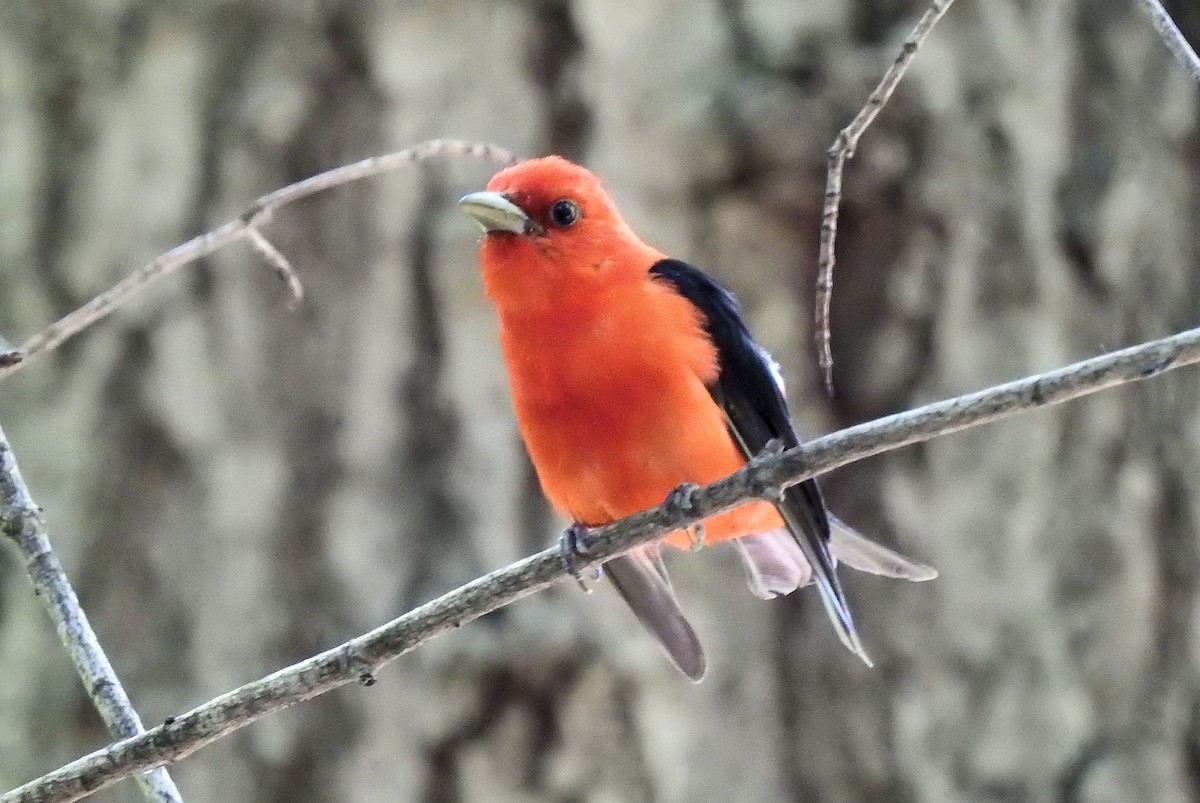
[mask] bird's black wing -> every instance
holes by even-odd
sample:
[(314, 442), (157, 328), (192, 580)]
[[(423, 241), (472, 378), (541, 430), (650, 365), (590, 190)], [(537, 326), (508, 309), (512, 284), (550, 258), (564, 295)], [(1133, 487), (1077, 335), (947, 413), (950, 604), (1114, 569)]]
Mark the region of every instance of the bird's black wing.
[[(800, 444), (783, 393), (777, 366), (748, 330), (735, 297), (730, 291), (695, 267), (679, 260), (663, 259), (649, 269), (653, 278), (668, 283), (703, 314), (704, 325), (718, 353), (719, 374), (707, 389), (724, 412), (730, 433), (748, 459), (760, 454), (772, 440), (787, 448)], [(822, 601), (842, 642), (869, 664), (838, 579), (830, 547), (830, 519), (817, 481), (810, 479), (786, 489), (776, 507), (809, 564)]]

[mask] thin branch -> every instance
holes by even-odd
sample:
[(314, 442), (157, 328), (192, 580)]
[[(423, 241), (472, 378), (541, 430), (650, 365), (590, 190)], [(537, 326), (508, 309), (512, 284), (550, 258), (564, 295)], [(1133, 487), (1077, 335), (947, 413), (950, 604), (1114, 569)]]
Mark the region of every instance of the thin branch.
[[(42, 601), (64, 646), (70, 655), (87, 693), (114, 738), (134, 737), (145, 732), (142, 723), (94, 633), (61, 564), (52, 550), (39, 507), (33, 501), (2, 428), (0, 428), (0, 534), (12, 541), (20, 554), (36, 594)], [(137, 778), (147, 800), (163, 803), (180, 803), (182, 797), (165, 769), (153, 769)]]
[(245, 233), (248, 240), (252, 247), (274, 271), (285, 284), (289, 293), (288, 308), (294, 311), (299, 308), (303, 301), (304, 293), (303, 286), (294, 268), (288, 259), (254, 227), (248, 227)]
[[(124, 304), (148, 285), (181, 267), (207, 257), (217, 250), (235, 241), (249, 238), (260, 254), (282, 255), (256, 230), (268, 222), (273, 212), (289, 204), (319, 192), (394, 170), (428, 158), (466, 156), (508, 163), (516, 158), (510, 151), (491, 144), (451, 140), (430, 140), (397, 152), (371, 158), (330, 170), (262, 196), (241, 216), (170, 250), (132, 273), (116, 285), (27, 340), (15, 355), (9, 355), (8, 361), (0, 360), (0, 381), (20, 369), (33, 358), (56, 349), (64, 342), (105, 317)], [(281, 274), (288, 283), (295, 300), (298, 281), (293, 271), (285, 269)], [(271, 258), (267, 261), (276, 272), (280, 273), (280, 263)]]
[(1200, 58), (1175, 24), (1172, 18), (1158, 0), (1137, 0), (1151, 19), (1152, 23), (1169, 50), (1186, 70), (1193, 81), (1200, 84)]
[[(125, 739), (84, 757), (0, 797), (0, 803), (75, 801), (138, 770), (172, 763), (260, 717), (355, 681), (370, 685), (377, 670), (438, 635), (569, 577), (561, 552), (553, 547), (471, 582), (364, 635), (221, 696), (136, 737)], [(814, 440), (781, 454), (758, 459), (736, 473), (696, 492), (687, 515), (681, 520), (678, 507), (663, 505), (588, 533), (589, 553), (574, 562), (580, 571), (597, 566), (609, 558), (757, 496), (771, 498), (779, 488), (881, 452), (1156, 375), (1179, 366), (1200, 362), (1200, 328), (1078, 363), (1064, 368), (856, 426)]]
[(818, 362), (828, 394), (833, 394), (830, 318), (836, 234), (842, 194), (842, 179), (846, 161), (853, 157), (860, 138), (886, 104), (908, 68), (920, 46), (954, 0), (934, 0), (903, 43), (894, 61), (851, 123), (840, 131), (827, 153), (827, 182), (824, 196), (818, 258), (818, 272), (815, 297), (814, 326), (818, 349)]

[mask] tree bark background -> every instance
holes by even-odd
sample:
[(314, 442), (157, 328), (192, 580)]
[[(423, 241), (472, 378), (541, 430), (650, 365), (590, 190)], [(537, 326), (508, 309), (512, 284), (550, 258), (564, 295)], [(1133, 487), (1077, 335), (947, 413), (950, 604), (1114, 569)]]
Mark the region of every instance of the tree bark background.
[[(810, 344), (811, 297), (826, 148), (888, 65), (923, 3), (870, 0), (359, 2), (9, 0), (0, 6), (0, 331), (15, 343), (165, 249), (240, 212), (257, 195), (325, 168), (436, 136), (488, 139), (528, 155), (558, 151), (600, 172), (636, 229), (662, 249), (711, 268), (741, 295), (755, 330), (783, 361), (798, 418), (819, 432), (1195, 325), (1199, 317), (1196, 92), (1132, 2), (959, 0), (848, 167), (834, 306), (835, 398), (823, 396)], [(566, 585), (496, 613), (399, 661), (370, 688), (346, 688), (255, 724), (173, 769), (188, 801), (803, 800), (1189, 800), (1199, 795), (1200, 410), (1195, 371), (1188, 371), (870, 460), (825, 480), (833, 507), (855, 525), (940, 567), (939, 580), (915, 587), (851, 574), (848, 588), (878, 667), (869, 672), (837, 645), (812, 592), (765, 604), (747, 594), (733, 556), (721, 548), (672, 561), (679, 592), (712, 652), (710, 678), (695, 687), (676, 677), (606, 587), (589, 597)], [(299, 314), (287, 313), (277, 281), (247, 250), (231, 249), (183, 273), (0, 388), (0, 416), (100, 636), (145, 720), (151, 723), (361, 631), (548, 542), (560, 526), (542, 503), (513, 425), (494, 329), (476, 274), (476, 232), (453, 201), (485, 183), (492, 166), (460, 161), (407, 171), (321, 196), (282, 212), (267, 232), (298, 268), (310, 295)], [(10, 787), (108, 741), (11, 554), (0, 552), (0, 786)], [(130, 782), (96, 799), (135, 800)]]

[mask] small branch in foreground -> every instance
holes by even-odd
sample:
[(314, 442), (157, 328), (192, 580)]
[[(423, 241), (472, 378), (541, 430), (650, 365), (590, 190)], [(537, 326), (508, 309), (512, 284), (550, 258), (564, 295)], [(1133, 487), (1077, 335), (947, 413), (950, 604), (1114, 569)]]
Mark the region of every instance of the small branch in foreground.
[(1200, 59), (1190, 44), (1182, 34), (1159, 0), (1137, 0), (1150, 17), (1154, 27), (1170, 51), (1186, 70), (1193, 81), (1200, 84)]
[(888, 101), (914, 58), (918, 49), (954, 0), (934, 0), (903, 43), (899, 53), (863, 106), (849, 125), (840, 131), (827, 153), (827, 180), (823, 203), (814, 312), (814, 327), (818, 350), (818, 364), (828, 394), (833, 394), (830, 319), (836, 235), (842, 195), (842, 179), (846, 161), (853, 157), (861, 137)]
[(241, 216), (172, 249), (132, 273), (116, 285), (27, 340), (8, 362), (0, 361), (0, 381), (12, 374), (35, 357), (50, 352), (72, 337), (110, 314), (151, 283), (166, 276), (179, 268), (208, 256), (222, 247), (238, 240), (247, 239), (288, 285), (293, 303), (303, 294), (298, 279), (283, 255), (268, 242), (258, 229), (268, 222), (273, 212), (284, 206), (322, 191), (394, 170), (428, 158), (463, 156), (488, 159), (503, 163), (513, 162), (512, 152), (494, 145), (456, 140), (430, 140), (400, 151), (371, 158), (330, 170), (262, 196)]
[[(59, 560), (53, 553), (40, 511), (28, 491), (2, 428), (0, 428), (0, 534), (13, 542), (21, 557), (36, 594), (42, 601), (71, 657), (85, 689), (114, 738), (132, 737), (145, 732), (142, 723), (98, 641)], [(165, 803), (178, 803), (183, 799), (165, 769), (152, 769), (138, 779), (147, 800)]]
[[(60, 802), (77, 800), (139, 770), (172, 763), (256, 719), (357, 680), (366, 684), (378, 669), (442, 633), (565, 579), (569, 574), (559, 549), (551, 548), (478, 579), (353, 640), (225, 694), (142, 734), (105, 747), (0, 797), (0, 803)], [(694, 493), (688, 513), (682, 519), (678, 507), (665, 504), (589, 532), (589, 555), (574, 562), (579, 571), (594, 567), (616, 555), (732, 507), (768, 490), (789, 485), (872, 455), (1037, 408), (1049, 406), (1110, 387), (1152, 377), (1173, 368), (1200, 362), (1200, 328), (1078, 363), (1068, 367), (862, 424), (816, 439), (782, 454), (760, 458), (736, 473)]]

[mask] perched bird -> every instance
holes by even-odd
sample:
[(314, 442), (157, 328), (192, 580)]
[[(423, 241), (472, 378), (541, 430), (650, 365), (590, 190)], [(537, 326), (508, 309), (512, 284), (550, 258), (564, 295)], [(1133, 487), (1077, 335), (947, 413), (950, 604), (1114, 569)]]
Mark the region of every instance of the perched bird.
[[(579, 526), (598, 526), (660, 504), (678, 488), (707, 484), (733, 472), (774, 442), (789, 448), (799, 443), (786, 403), (777, 365), (749, 333), (735, 297), (714, 279), (685, 262), (672, 259), (643, 242), (627, 224), (597, 177), (584, 168), (552, 155), (520, 163), (496, 173), (485, 190), (464, 196), (458, 205), (482, 226), (481, 265), (486, 294), (498, 309), (501, 341), (518, 425), (546, 496), (558, 512)], [(863, 571), (914, 581), (932, 579), (937, 571), (860, 536), (828, 513), (817, 482), (811, 479), (786, 489), (776, 505), (757, 500), (705, 520), (703, 530), (706, 545), (730, 540), (740, 555), (751, 591), (768, 599), (814, 582), (840, 640), (869, 665), (836, 572), (838, 560)], [(705, 654), (674, 593), (657, 543), (605, 562), (605, 574), (682, 672), (698, 682), (707, 670)], [(695, 536), (682, 528), (662, 540), (673, 547), (689, 549)]]

